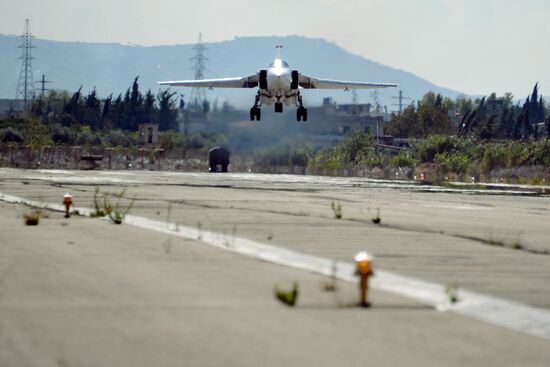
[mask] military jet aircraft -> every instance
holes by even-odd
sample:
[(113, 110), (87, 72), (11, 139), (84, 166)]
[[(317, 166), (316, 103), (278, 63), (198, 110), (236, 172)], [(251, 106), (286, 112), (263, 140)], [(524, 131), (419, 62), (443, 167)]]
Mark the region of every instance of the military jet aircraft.
[(283, 104), (288, 105), (294, 104), (297, 108), (297, 121), (307, 121), (308, 113), (302, 102), (301, 89), (341, 89), (345, 90), (356, 89), (366, 89), (395, 87), (399, 84), (332, 80), (312, 77), (290, 68), (289, 64), (281, 59), (280, 54), (281, 46), (276, 46), (278, 53), (276, 57), (267, 69), (263, 69), (256, 73), (248, 76), (227, 78), (192, 80), (170, 81), (157, 82), (158, 84), (165, 85), (198, 88), (254, 88), (259, 87), (254, 104), (250, 111), (250, 121), (260, 121), (261, 115), (261, 106), (265, 104), (270, 106), (274, 103), (275, 113), (283, 113)]

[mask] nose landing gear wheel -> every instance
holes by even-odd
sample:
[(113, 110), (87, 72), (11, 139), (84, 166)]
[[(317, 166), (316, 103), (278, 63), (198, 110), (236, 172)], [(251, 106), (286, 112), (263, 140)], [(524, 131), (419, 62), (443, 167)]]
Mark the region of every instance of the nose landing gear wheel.
[(260, 121), (261, 117), (261, 109), (256, 107), (256, 108), (254, 107), (250, 109), (250, 120), (253, 121), (255, 120)]
[(275, 112), (278, 113), (282, 113), (283, 111), (283, 104), (281, 103), (275, 103)]
[(308, 117), (307, 110), (307, 109), (303, 107), (299, 107), (297, 110), (297, 121), (301, 121), (302, 119), (305, 123), (306, 122)]
[(261, 109), (257, 107), (254, 107), (250, 109), (250, 120), (253, 121), (255, 120), (260, 121), (261, 117)]

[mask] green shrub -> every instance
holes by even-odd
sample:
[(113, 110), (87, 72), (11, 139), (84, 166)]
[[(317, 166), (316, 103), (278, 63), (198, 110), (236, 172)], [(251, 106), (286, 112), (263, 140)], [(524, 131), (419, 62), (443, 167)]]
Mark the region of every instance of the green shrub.
[(18, 143), (22, 142), (24, 139), (22, 133), (18, 130), (11, 127), (7, 127), (9, 128), (0, 129), (0, 142), (5, 143), (11, 142)]
[(344, 167), (343, 160), (341, 156), (341, 151), (335, 147), (322, 150), (315, 155), (309, 162), (308, 167), (315, 169), (335, 171), (333, 170), (339, 170)]
[(508, 158), (507, 156), (506, 167), (513, 167), (525, 164), (528, 160), (529, 156), (530, 146), (532, 144), (521, 142), (512, 142), (506, 147)]
[(458, 142), (456, 138), (448, 136), (432, 135), (425, 140), (417, 142), (413, 144), (414, 154), (421, 162), (433, 162), (438, 154), (448, 153), (454, 151)]
[[(528, 147), (520, 151), (519, 156), (519, 160), (524, 164), (533, 165), (537, 165), (550, 166), (550, 145), (549, 141), (545, 139), (540, 141), (533, 141), (529, 143)], [(518, 150), (519, 148), (514, 147), (510, 150)]]
[(509, 166), (508, 163), (510, 160), (510, 152), (509, 148), (505, 145), (501, 144), (486, 144), (484, 147), (484, 153), (482, 158), (480, 162), (480, 168), (482, 172), (487, 173), (496, 168), (505, 168)]
[(344, 155), (345, 163), (357, 163), (368, 160), (369, 158), (374, 152), (375, 141), (373, 136), (360, 130), (354, 130), (351, 135), (345, 138), (340, 144), (342, 150)]
[(52, 141), (56, 144), (68, 144), (66, 145), (74, 144), (76, 140), (76, 135), (74, 131), (69, 128), (62, 126), (58, 125), (58, 126), (53, 127), (52, 131), (51, 136)]
[(105, 144), (112, 147), (129, 147), (134, 146), (138, 144), (137, 138), (133, 132), (120, 130), (112, 130), (104, 135)]
[(411, 157), (410, 153), (406, 151), (403, 151), (398, 154), (392, 157), (391, 160), (391, 165), (396, 168), (413, 167), (418, 163), (415, 159)]
[(102, 141), (100, 136), (96, 133), (94, 133), (90, 131), (85, 130), (80, 132), (79, 132), (76, 138), (76, 143), (80, 145), (100, 146), (102, 145)]
[(169, 150), (181, 145), (183, 139), (182, 135), (178, 132), (171, 130), (167, 130), (169, 131), (161, 132), (159, 135), (159, 147), (162, 149)]
[(435, 158), (435, 162), (439, 164), (443, 172), (451, 172), (459, 174), (462, 174), (467, 172), (470, 162), (469, 156), (465, 153), (459, 152), (453, 153), (447, 153), (437, 154)]

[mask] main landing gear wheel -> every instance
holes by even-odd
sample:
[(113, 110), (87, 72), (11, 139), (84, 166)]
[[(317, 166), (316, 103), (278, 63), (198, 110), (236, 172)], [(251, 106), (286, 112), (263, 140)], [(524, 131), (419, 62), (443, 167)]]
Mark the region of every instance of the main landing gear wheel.
[(301, 121), (302, 119), (305, 123), (306, 122), (308, 117), (307, 110), (307, 109), (303, 107), (299, 107), (297, 110), (297, 121)]
[(283, 104), (281, 103), (275, 103), (275, 113), (282, 113), (283, 111)]
[(250, 120), (253, 121), (256, 119), (258, 121), (260, 121), (261, 117), (261, 109), (257, 107), (254, 107), (250, 109)]

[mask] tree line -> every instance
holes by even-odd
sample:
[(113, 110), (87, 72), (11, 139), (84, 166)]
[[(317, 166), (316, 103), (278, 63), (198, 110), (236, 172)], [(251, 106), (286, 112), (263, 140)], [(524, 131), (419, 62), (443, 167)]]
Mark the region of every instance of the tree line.
[(513, 97), (509, 92), (500, 98), (494, 93), (487, 97), (479, 98), (475, 100), (459, 96), (455, 101), (432, 92), (427, 93), (417, 104), (407, 107), (402, 113), (393, 115), (391, 120), (385, 128), (386, 133), (397, 137), (410, 138), (425, 138), (431, 135), (455, 135), (469, 137), (478, 140), (493, 140), (497, 139), (514, 140), (537, 139), (545, 136), (550, 138), (550, 117), (546, 110), (544, 101), (538, 90), (538, 84), (536, 84), (531, 94), (526, 99), (523, 104), (519, 102), (514, 104)]
[(155, 96), (150, 89), (144, 94), (139, 89), (138, 77), (136, 77), (131, 85), (124, 94), (119, 94), (115, 99), (112, 94), (105, 99), (100, 99), (97, 94), (95, 88), (85, 96), (82, 92), (82, 86), (72, 95), (65, 91), (50, 91), (45, 95), (41, 95), (32, 101), (29, 110), (31, 114), (45, 122), (58, 123), (64, 126), (86, 125), (95, 131), (107, 129), (117, 129), (133, 131), (137, 131), (140, 123), (158, 123), (160, 131), (177, 130), (177, 108), (184, 106), (182, 99), (177, 106), (176, 93), (165, 90), (159, 91)]

